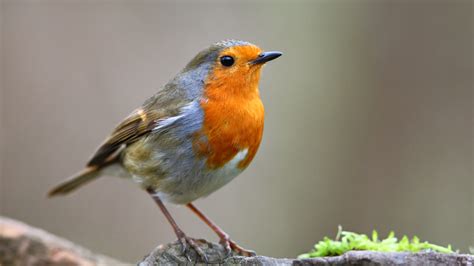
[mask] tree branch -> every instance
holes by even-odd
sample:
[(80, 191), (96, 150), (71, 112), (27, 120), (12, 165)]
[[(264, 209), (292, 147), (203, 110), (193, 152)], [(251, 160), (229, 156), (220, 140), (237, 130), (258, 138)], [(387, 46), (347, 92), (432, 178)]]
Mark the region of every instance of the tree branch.
[[(474, 256), (457, 254), (446, 254), (431, 252), (410, 253), (406, 252), (384, 252), (362, 251), (350, 251), (341, 256), (306, 259), (294, 259), (274, 258), (262, 256), (250, 257), (233, 256), (226, 258), (224, 250), (221, 245), (208, 242), (200, 239), (197, 243), (207, 255), (210, 263), (219, 263), (225, 265), (327, 265), (409, 265), (474, 265)], [(181, 255), (181, 247), (178, 241), (177, 242), (159, 246), (140, 262), (138, 266), (166, 265), (175, 264), (184, 265), (182, 264), (192, 265), (196, 263), (197, 255), (194, 251), (190, 251), (187, 255), (189, 259)]]
[(40, 229), (34, 228), (21, 222), (15, 220), (0, 216), (0, 265), (66, 265), (70, 266), (77, 265), (85, 266), (100, 265), (122, 265), (126, 264), (110, 258), (104, 255), (96, 254), (78, 245), (64, 239), (60, 238)]
[[(14, 220), (0, 216), (0, 265), (33, 265), (70, 266), (79, 265), (83, 266), (102, 265), (130, 265), (100, 254), (95, 254), (90, 251), (71, 242)], [(388, 252), (354, 251), (348, 252), (341, 256), (306, 259), (285, 259), (260, 256), (252, 257), (246, 257), (236, 256), (226, 257), (224, 250), (221, 245), (201, 240), (197, 240), (199, 245), (208, 256), (209, 262), (227, 265), (356, 265), (474, 265), (474, 256), (458, 254), (445, 254), (430, 252), (413, 253), (399, 252)], [(157, 247), (139, 263), (140, 266), (169, 265), (181, 264), (193, 265), (198, 257), (194, 251), (189, 251), (187, 257), (182, 255), (179, 242), (174, 242)]]

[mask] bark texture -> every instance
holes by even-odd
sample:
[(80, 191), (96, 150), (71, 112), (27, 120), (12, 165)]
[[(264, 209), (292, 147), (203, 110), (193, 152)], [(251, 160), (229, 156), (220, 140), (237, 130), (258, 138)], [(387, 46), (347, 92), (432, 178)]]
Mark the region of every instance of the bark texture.
[[(224, 250), (220, 245), (202, 240), (198, 240), (199, 245), (207, 255), (208, 259), (211, 264), (231, 265), (330, 265), (334, 266), (337, 265), (474, 265), (474, 256), (457, 254), (444, 254), (432, 252), (409, 253), (407, 252), (383, 252), (361, 251), (354, 251), (348, 252), (341, 256), (307, 259), (297, 259), (275, 258), (261, 256), (249, 257), (233, 256), (226, 258)], [(171, 265), (169, 264), (189, 265), (193, 265), (200, 262), (195, 251), (188, 252), (187, 257), (181, 254), (181, 247), (178, 242), (168, 244), (159, 246), (143, 259), (138, 266)]]
[[(14, 220), (0, 216), (0, 266), (23, 265), (74, 266), (79, 265), (83, 266), (102, 265), (112, 266), (127, 265), (134, 265), (116, 260), (100, 254), (96, 254), (82, 247), (44, 231)], [(392, 253), (361, 251), (352, 251), (341, 256), (299, 260), (295, 259), (275, 258), (262, 256), (248, 257), (242, 257), (234, 254), (227, 258), (221, 245), (201, 240), (197, 240), (199, 245), (207, 255), (210, 263), (225, 265), (474, 265), (474, 256), (458, 254), (443, 254), (431, 252), (413, 253), (396, 252)], [(174, 242), (157, 247), (137, 265), (143, 266), (166, 265), (185, 265), (204, 264), (198, 260), (197, 254), (193, 251), (188, 252), (187, 256), (183, 256), (179, 242)]]

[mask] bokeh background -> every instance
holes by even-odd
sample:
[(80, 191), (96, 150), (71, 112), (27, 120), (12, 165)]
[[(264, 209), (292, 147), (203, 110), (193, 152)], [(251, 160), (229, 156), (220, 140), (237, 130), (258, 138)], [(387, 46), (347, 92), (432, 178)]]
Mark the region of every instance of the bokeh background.
[[(64, 198), (46, 199), (45, 195), (50, 187), (80, 169), (94, 150), (117, 123), (180, 70), (196, 53), (212, 42), (228, 38), (251, 41), (266, 49), (283, 51), (285, 55), (265, 67), (261, 82), (261, 93), (267, 112), (264, 139), (258, 154), (248, 170), (222, 189), (197, 204), (239, 243), (268, 256), (293, 257), (308, 250), (325, 235), (334, 236), (340, 223), (345, 229), (368, 233), (374, 228), (385, 234), (392, 230), (466, 251), (474, 243), (473, 170), (473, 39), (472, 1), (375, 1), (251, 2), (215, 1), (200, 2), (118, 1), (42, 1), (5, 0), (1, 2), (1, 167), (1, 213), (55, 233), (94, 250), (126, 261), (135, 262), (159, 244), (175, 240), (175, 235), (154, 202), (133, 183), (123, 179), (103, 178)], [(190, 236), (218, 240), (187, 208), (169, 206), (177, 221)]]

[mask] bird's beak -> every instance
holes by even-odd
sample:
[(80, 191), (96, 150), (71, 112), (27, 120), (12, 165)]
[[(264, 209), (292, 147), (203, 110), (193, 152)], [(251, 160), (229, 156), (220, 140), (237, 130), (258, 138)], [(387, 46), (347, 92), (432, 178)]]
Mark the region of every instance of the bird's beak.
[(259, 64), (263, 64), (267, 62), (277, 58), (281, 56), (282, 54), (281, 52), (275, 51), (271, 51), (267, 52), (264, 52), (260, 54), (259, 55), (255, 60), (250, 61), (250, 64), (253, 65)]

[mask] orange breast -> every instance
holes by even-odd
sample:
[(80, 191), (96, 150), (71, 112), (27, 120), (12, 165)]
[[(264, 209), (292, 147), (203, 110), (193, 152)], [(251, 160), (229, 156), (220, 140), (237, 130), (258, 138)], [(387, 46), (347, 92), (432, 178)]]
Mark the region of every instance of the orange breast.
[[(260, 144), (263, 132), (264, 122), (264, 108), (259, 96), (258, 87), (258, 82), (260, 71), (259, 69), (249, 74), (247, 73), (245, 82), (238, 78), (238, 73), (234, 73), (233, 78), (222, 83), (222, 78), (211, 78), (206, 82), (205, 89), (205, 100), (200, 101), (204, 112), (204, 123), (202, 131), (197, 134), (195, 138), (194, 147), (195, 151), (199, 154), (207, 157), (207, 167), (214, 169), (219, 168), (228, 162), (240, 151), (248, 149), (247, 155), (237, 166), (242, 169), (247, 167), (255, 155)], [(219, 72), (213, 74), (219, 76)]]

